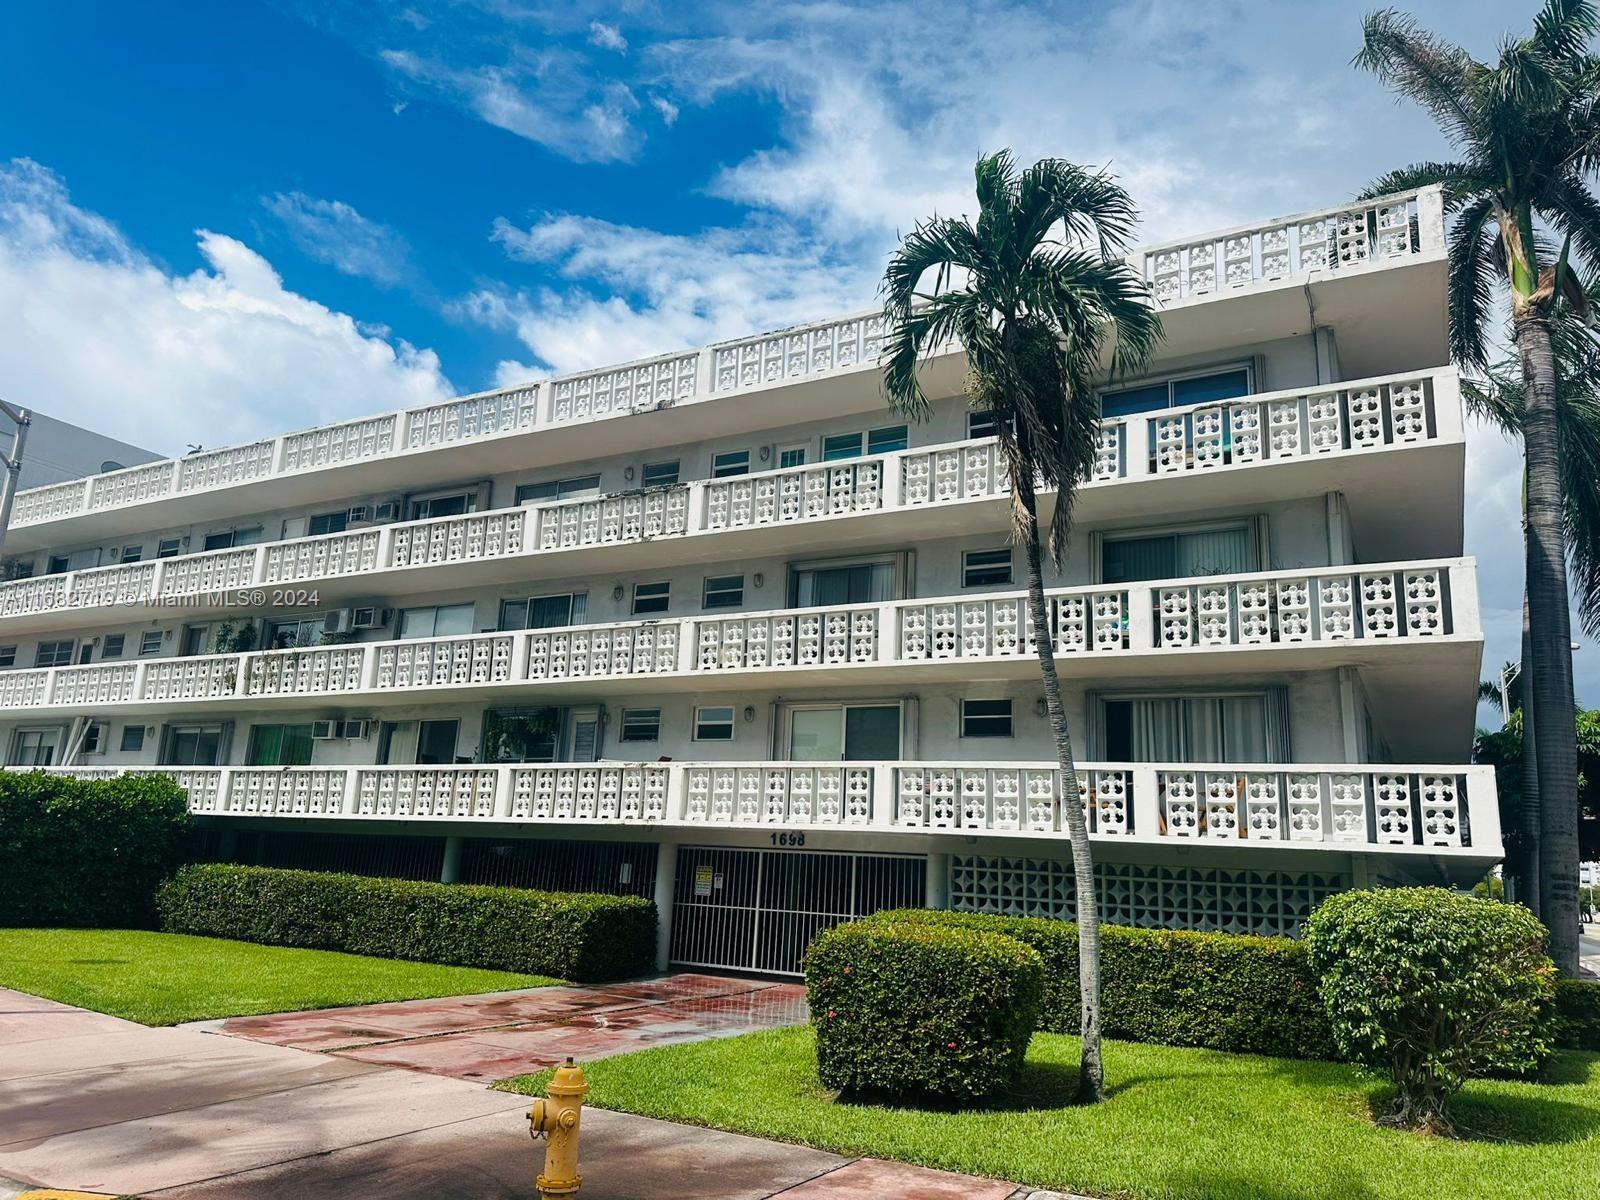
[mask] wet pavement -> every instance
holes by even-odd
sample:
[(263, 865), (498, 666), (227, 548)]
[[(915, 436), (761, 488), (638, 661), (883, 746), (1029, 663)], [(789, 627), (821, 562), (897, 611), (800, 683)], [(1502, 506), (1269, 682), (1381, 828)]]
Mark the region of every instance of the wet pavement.
[(225, 1020), (211, 1028), (233, 1037), (484, 1083), (557, 1065), (569, 1056), (585, 1061), (660, 1045), (723, 1037), (807, 1021), (808, 1014), (802, 985), (691, 974), (677, 974), (644, 981), (583, 987), (551, 987), (509, 993), (398, 1002)]

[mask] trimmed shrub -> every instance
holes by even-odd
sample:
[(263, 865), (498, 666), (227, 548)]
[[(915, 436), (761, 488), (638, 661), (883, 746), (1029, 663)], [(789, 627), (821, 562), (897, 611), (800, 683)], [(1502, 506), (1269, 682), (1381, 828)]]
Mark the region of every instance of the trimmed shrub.
[(1336, 1042), (1342, 1055), (1392, 1073), (1398, 1091), (1386, 1121), (1402, 1127), (1447, 1134), (1453, 1130), (1447, 1111), (1448, 1101), (1470, 1078), (1499, 1073), (1524, 1073), (1537, 1067), (1550, 1051), (1549, 1019), (1556, 971), (1545, 953), (1546, 929), (1524, 908), (1435, 888), (1406, 887), (1347, 892), (1326, 899), (1307, 922), (1305, 936)]
[(654, 968), (657, 915), (653, 902), (634, 897), (422, 882), (295, 870), (208, 864), (184, 867), (159, 892), (160, 909), (165, 930), (277, 945), (337, 950), (373, 956), (542, 974), (578, 981), (608, 980), (647, 973)]
[[(1298, 1058), (1332, 1058), (1334, 1051), (1331, 1033), (1304, 945), (1294, 939), (1101, 926), (1102, 1028), (1106, 1036), (1138, 1041)], [(1045, 966), (1044, 994), (1039, 1029), (1049, 1032), (1077, 1033), (1081, 1025), (1076, 923), (1052, 919), (910, 909), (881, 912), (866, 920), (901, 925), (910, 923), (979, 930), (1011, 937), (1037, 950)]]
[(0, 771), (0, 926), (147, 927), (154, 923), (156, 886), (186, 857), (191, 825), (185, 794), (169, 777), (150, 775), (131, 775), (95, 780), (30, 771)]
[(1560, 1048), (1593, 1051), (1600, 1051), (1600, 982), (1563, 978), (1555, 982), (1555, 1005), (1556, 1017), (1554, 1031), (1555, 1044)]
[(1016, 1080), (1038, 1019), (1045, 970), (1037, 951), (999, 935), (954, 927), (862, 921), (841, 925), (818, 936), (806, 956), (806, 981), (817, 1047), (819, 1077), (825, 1086), (847, 1093), (966, 1099), (986, 1095)]

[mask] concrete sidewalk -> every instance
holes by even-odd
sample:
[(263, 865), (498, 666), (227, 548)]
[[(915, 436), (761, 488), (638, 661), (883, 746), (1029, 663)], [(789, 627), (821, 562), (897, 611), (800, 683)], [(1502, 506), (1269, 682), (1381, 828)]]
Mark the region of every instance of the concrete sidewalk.
[[(24, 1185), (157, 1197), (298, 1197), (304, 1200), (381, 1196), (386, 1200), (531, 1200), (540, 1156), (525, 1130), (526, 1098), (491, 1091), (465, 1080), (187, 1028), (155, 1029), (0, 989), (0, 1175)], [(653, 1200), (670, 1195), (711, 1200), (830, 1200), (867, 1195), (882, 1200), (1001, 1200), (1018, 1194), (1011, 1184), (880, 1162), (591, 1109), (584, 1116), (582, 1200)]]

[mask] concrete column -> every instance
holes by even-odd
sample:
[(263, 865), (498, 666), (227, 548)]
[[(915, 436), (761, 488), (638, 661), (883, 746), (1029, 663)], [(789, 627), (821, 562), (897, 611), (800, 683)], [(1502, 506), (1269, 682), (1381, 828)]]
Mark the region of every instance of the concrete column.
[(941, 910), (947, 908), (949, 903), (948, 888), (949, 865), (950, 855), (946, 852), (930, 852), (927, 858), (927, 866), (925, 896), (925, 907), (934, 910)]
[(459, 882), (463, 840), (460, 836), (452, 835), (445, 838), (441, 878), (442, 883), (451, 884)]
[(662, 972), (668, 969), (670, 955), (671, 933), (678, 853), (678, 844), (665, 840), (658, 843), (654, 895), (654, 899), (658, 912), (658, 928), (656, 958), (656, 968)]

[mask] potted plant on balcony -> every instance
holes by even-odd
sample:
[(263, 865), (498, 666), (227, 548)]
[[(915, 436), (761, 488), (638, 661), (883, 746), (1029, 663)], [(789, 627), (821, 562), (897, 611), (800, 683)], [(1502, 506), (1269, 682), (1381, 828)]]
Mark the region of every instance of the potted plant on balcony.
[[(1100, 410), (1097, 384), (1108, 345), (1113, 374), (1143, 366), (1162, 334), (1144, 282), (1121, 258), (1137, 217), (1131, 198), (1109, 175), (1052, 158), (1020, 170), (1008, 150), (976, 163), (977, 220), (931, 217), (908, 234), (889, 264), (884, 284), (888, 339), (881, 362), (890, 407), (915, 421), (932, 414), (917, 373), (922, 358), (958, 341), (968, 355), (968, 400), (975, 410), (992, 413), (1012, 492), (1012, 534), (1025, 550), (1028, 569), (1028, 606), (1063, 783), (1061, 807), (1070, 833), (1078, 924), (1082, 1023), (1080, 1100), (1099, 1100), (1103, 1090), (1099, 998), (1099, 929), (1092, 860), (1058, 674), (1043, 581), (1044, 550), (1058, 566), (1070, 537), (1075, 488), (1092, 474)], [(1057, 493), (1046, 540), (1040, 537), (1039, 490)]]

